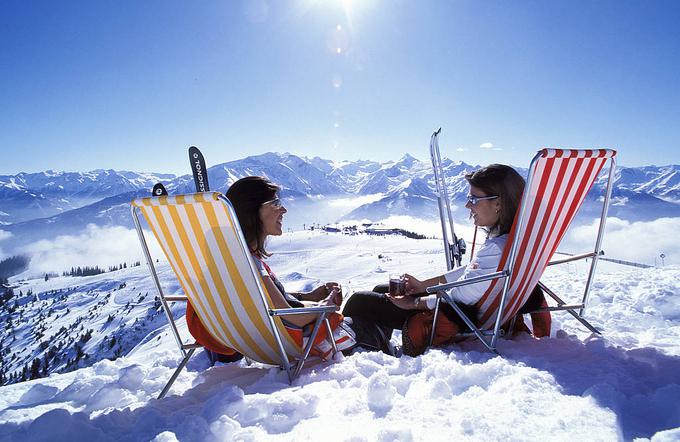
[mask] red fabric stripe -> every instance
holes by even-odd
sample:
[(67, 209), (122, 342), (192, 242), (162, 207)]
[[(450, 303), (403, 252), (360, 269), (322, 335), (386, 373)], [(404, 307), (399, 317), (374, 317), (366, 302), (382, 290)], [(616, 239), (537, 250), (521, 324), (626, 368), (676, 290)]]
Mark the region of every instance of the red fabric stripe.
[(588, 150), (570, 149), (561, 149), (548, 147), (538, 151), (543, 158), (562, 158), (566, 157), (573, 158), (608, 158), (616, 156), (616, 151), (607, 149), (592, 149)]
[[(546, 167), (539, 185), (542, 190), (541, 197), (537, 199), (534, 209), (534, 213), (538, 214), (543, 206), (547, 206), (544, 212), (544, 216), (538, 223), (538, 228), (528, 260), (530, 264), (528, 268), (524, 273), (520, 273), (521, 266), (516, 265), (513, 271), (514, 280), (513, 283), (515, 294), (512, 299), (512, 302), (506, 306), (506, 311), (511, 312), (519, 309), (523, 303), (519, 303), (523, 297), (528, 285), (534, 274), (538, 270), (541, 263), (537, 259), (543, 252), (546, 244), (545, 237), (546, 228), (550, 231), (548, 225), (549, 219), (549, 214), (552, 212), (557, 201), (554, 194), (549, 195), (547, 202), (544, 197), (549, 182), (554, 173), (555, 167), (558, 161), (553, 159), (547, 161)], [(559, 161), (554, 187), (558, 191), (562, 186), (562, 182), (565, 175), (564, 167), (567, 161)], [(525, 238), (528, 244), (534, 230), (533, 228), (527, 228)]]
[[(535, 276), (542, 274), (549, 259), (552, 255), (552, 251), (546, 256), (546, 249), (550, 244), (550, 240), (553, 236), (556, 225), (561, 221), (559, 215), (563, 209), (568, 190), (573, 184), (575, 174), (567, 175), (569, 159), (564, 158), (555, 158), (548, 160), (552, 165), (544, 170), (548, 179), (542, 180), (541, 186), (549, 181), (550, 176), (555, 175), (554, 186), (548, 202), (544, 199), (538, 201), (538, 206), (545, 207), (543, 219), (533, 241), (534, 248), (530, 258), (532, 265), (522, 275), (520, 266), (513, 269), (519, 279), (514, 281), (513, 288), (516, 294), (513, 298), (513, 303), (508, 305), (504, 314), (507, 320), (515, 315), (522, 306), (540, 277)], [(569, 178), (565, 192), (564, 178)], [(531, 232), (527, 232), (527, 236), (531, 236)]]
[[(552, 223), (550, 230), (546, 236), (542, 231), (536, 242), (542, 245), (541, 250), (538, 255), (542, 257), (540, 262), (535, 262), (535, 267), (525, 275), (519, 286), (513, 288), (518, 294), (522, 294), (526, 297), (542, 274), (548, 261), (552, 257), (584, 199), (603, 163), (599, 161), (587, 161), (586, 158), (592, 156), (588, 151), (585, 156), (578, 156), (572, 155), (570, 160), (561, 160), (559, 175), (565, 174), (570, 161), (575, 161), (574, 173), (570, 174), (568, 185), (564, 191), (560, 191), (560, 187), (555, 186), (561, 197), (557, 214), (562, 213), (567, 200), (568, 191), (576, 186), (578, 187), (566, 213)], [(511, 318), (522, 305), (522, 297), (516, 295), (514, 305), (509, 305), (506, 309), (506, 319)], [(586, 161), (585, 172), (581, 181), (576, 184), (577, 173), (583, 166)], [(546, 247), (550, 247), (549, 252), (545, 255)], [(597, 168), (595, 175), (591, 175), (593, 172), (593, 168)], [(601, 163), (599, 169), (595, 163)], [(555, 238), (554, 243), (548, 240)], [(532, 260), (536, 260), (535, 255)]]
[[(560, 181), (556, 189), (560, 198), (558, 208), (551, 207), (550, 210), (557, 210), (558, 217), (551, 225), (547, 234), (542, 234), (537, 240), (542, 247), (538, 255), (542, 257), (532, 273), (525, 278), (517, 289), (518, 292), (523, 293), (533, 288), (539, 278), (535, 277), (536, 273), (542, 274), (547, 263), (554, 253), (575, 215), (585, 195), (583, 189), (590, 178), (589, 174), (592, 170), (593, 162), (586, 160), (592, 153), (587, 151), (585, 156), (577, 156), (572, 152), (569, 159), (560, 160), (559, 174), (561, 178), (566, 174), (570, 163), (576, 162), (569, 177), (566, 188), (562, 187), (564, 183)], [(564, 212), (568, 199), (569, 190), (573, 188), (577, 185), (577, 190), (572, 198), (569, 208)], [(576, 183), (578, 172), (587, 161), (586, 170), (580, 183)], [(512, 306), (512, 310), (518, 310), (522, 304)], [(515, 313), (510, 310), (509, 315)], [(554, 237), (554, 241), (549, 240)]]
[[(548, 184), (552, 175), (555, 164), (555, 159), (550, 159), (545, 161), (545, 167), (541, 169), (537, 168), (537, 172), (542, 172), (536, 190), (536, 197), (532, 203), (532, 211), (527, 223), (522, 240), (522, 255), (518, 255), (512, 272), (511, 287), (524, 283), (525, 278), (531, 274), (536, 263), (537, 249), (548, 220), (545, 216), (539, 220), (538, 215), (540, 212), (541, 206), (545, 204), (547, 197), (549, 204), (554, 204), (554, 199), (551, 195), (545, 196), (548, 189)], [(521, 290), (513, 290), (513, 294), (505, 308), (506, 312), (513, 305), (517, 303), (517, 299), (522, 295)], [(523, 274), (519, 271), (525, 263), (527, 263), (527, 271)], [(538, 229), (536, 240), (532, 240), (531, 233)]]
[[(524, 227), (518, 226), (516, 217), (497, 270), (502, 270), (507, 264), (512, 241), (518, 229), (523, 232), (516, 253), (516, 258), (509, 286), (509, 294), (504, 311), (503, 322), (515, 315), (539, 279), (551, 257), (557, 249), (563, 237), (608, 157), (613, 157), (617, 152), (603, 149), (584, 151), (546, 148), (539, 152), (541, 156), (535, 168), (535, 176), (533, 189), (526, 189), (527, 192), (535, 192), (535, 196), (530, 200)], [(495, 279), (476, 305), (480, 310), (478, 325), (483, 325), (496, 316), (500, 302), (503, 280)], [(546, 196), (547, 186), (552, 174), (556, 174), (555, 182), (550, 195)], [(546, 208), (542, 219), (538, 219), (542, 207)], [(578, 178), (579, 171), (583, 171), (582, 178)], [(535, 232), (535, 239), (531, 239), (531, 232)], [(572, 163), (574, 166), (569, 174), (569, 167)], [(485, 303), (489, 303), (487, 309), (482, 308)], [(567, 197), (573, 190), (573, 197)], [(554, 219), (550, 219), (550, 214), (554, 215)]]

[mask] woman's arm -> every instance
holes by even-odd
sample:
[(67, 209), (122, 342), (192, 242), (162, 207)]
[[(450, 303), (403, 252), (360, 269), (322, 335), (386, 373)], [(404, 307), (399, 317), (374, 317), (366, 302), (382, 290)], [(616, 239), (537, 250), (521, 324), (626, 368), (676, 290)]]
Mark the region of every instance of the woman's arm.
[[(269, 276), (263, 277), (265, 290), (269, 293), (269, 298), (271, 299), (275, 309), (286, 308), (293, 308), (288, 303)], [(298, 315), (285, 315), (286, 321), (287, 321), (300, 327), (303, 327), (311, 322), (314, 322), (319, 315), (316, 313), (302, 313)], [(315, 305), (319, 306), (333, 305), (339, 308), (342, 303), (342, 295), (338, 289), (334, 288), (330, 290), (327, 296)]]
[[(472, 278), (489, 274), (497, 270), (505, 243), (506, 237), (499, 237), (487, 241), (481, 248), (471, 263), (467, 266), (457, 268), (439, 276), (422, 281), (410, 275), (405, 275), (407, 291), (407, 296), (425, 292), (426, 288), (439, 284)], [(490, 285), (492, 281), (487, 281), (478, 283), (465, 285), (451, 289), (448, 293), (455, 301), (470, 305), (476, 303), (483, 295)], [(435, 309), (437, 295), (433, 294), (417, 298), (417, 301), (402, 298), (409, 298), (388, 295), (388, 299), (400, 308), (407, 310), (418, 310)]]
[(427, 310), (429, 309), (426, 302), (425, 303), (425, 298), (411, 296), (405, 295), (392, 295), (388, 293), (385, 296), (396, 306), (403, 310)]
[(446, 282), (445, 275), (441, 275), (430, 278), (426, 280), (421, 281), (408, 273), (404, 274), (404, 278), (406, 286), (406, 294), (412, 296), (418, 294), (425, 293), (426, 288), (439, 284)]
[[(265, 287), (273, 304), (273, 308), (277, 309), (292, 308), (285, 299), (284, 297), (275, 285), (269, 276), (264, 276), (263, 278)], [(319, 315), (315, 313), (303, 313), (305, 314), (288, 315), (284, 316), (287, 321), (297, 326), (302, 327), (316, 320)], [(333, 289), (326, 299), (323, 300), (318, 304), (323, 305), (334, 305), (333, 299), (334, 301), (338, 295), (334, 295), (335, 291)]]
[(414, 295), (425, 293), (426, 288), (446, 282), (446, 275), (439, 275), (422, 281), (409, 274), (405, 274), (404, 276), (406, 287), (406, 295), (393, 295), (388, 293), (386, 296), (394, 305), (404, 310), (426, 310), (432, 308), (428, 306), (427, 299), (431, 296), (423, 297), (419, 297)]
[(301, 301), (312, 301), (317, 302), (322, 300), (326, 298), (334, 287), (339, 287), (339, 284), (336, 282), (327, 282), (324, 284), (320, 285), (313, 290), (308, 292), (301, 292), (291, 293), (293, 296)]
[[(467, 267), (458, 280), (469, 279), (490, 274), (498, 270), (498, 266), (502, 256), (503, 250), (507, 236), (503, 238), (498, 237), (496, 238), (488, 239), (480, 249), (474, 259)], [(449, 291), (449, 295), (456, 301), (464, 304), (471, 305), (480, 300), (492, 283), (492, 280), (471, 284), (469, 284), (454, 288)]]

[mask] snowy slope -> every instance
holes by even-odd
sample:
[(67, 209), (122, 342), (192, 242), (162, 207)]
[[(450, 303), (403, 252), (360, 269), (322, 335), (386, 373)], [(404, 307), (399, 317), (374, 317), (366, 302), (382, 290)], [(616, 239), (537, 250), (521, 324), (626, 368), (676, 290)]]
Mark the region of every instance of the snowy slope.
[[(358, 353), (334, 363), (321, 363), (308, 367), (290, 387), (281, 371), (236, 363), (207, 368), (207, 359), (199, 353), (187, 366), (164, 401), (154, 399), (178, 363), (177, 349), (165, 326), (151, 332), (155, 324), (135, 335), (142, 342), (116, 361), (103, 360), (76, 371), (0, 388), (0, 440), (384, 440), (519, 440), (534, 439), (630, 440), (637, 437), (671, 440), (680, 439), (680, 267), (641, 270), (602, 265), (594, 285), (588, 317), (605, 335), (591, 336), (566, 314), (554, 314), (553, 336), (538, 341), (525, 336), (500, 342), (501, 358), (485, 351), (475, 342), (430, 351), (418, 358), (394, 358), (378, 353)], [(335, 280), (355, 291), (384, 282), (390, 272), (407, 270), (423, 277), (444, 269), (439, 241), (386, 237), (349, 236), (306, 231), (286, 234), (272, 242), (270, 264), (290, 290), (306, 289), (323, 280)], [(96, 326), (90, 349), (106, 330), (102, 327), (107, 313), (151, 289), (143, 266), (82, 279), (66, 278), (26, 282), (22, 290), (36, 293), (75, 287), (64, 302), (82, 316), (111, 293), (105, 305), (92, 311), (91, 327)], [(559, 293), (579, 299), (585, 279), (585, 265), (570, 264), (562, 268), (550, 268), (543, 281)], [(166, 265), (161, 263), (161, 279), (173, 294), (178, 287)], [(153, 306), (148, 295), (138, 311)], [(109, 356), (91, 351), (94, 358)]]

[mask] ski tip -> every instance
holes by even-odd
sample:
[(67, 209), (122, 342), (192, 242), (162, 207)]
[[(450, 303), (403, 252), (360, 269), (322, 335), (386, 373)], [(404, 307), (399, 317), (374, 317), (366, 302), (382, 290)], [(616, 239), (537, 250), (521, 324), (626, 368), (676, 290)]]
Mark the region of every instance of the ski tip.
[(159, 183), (155, 184), (152, 191), (152, 195), (157, 197), (162, 196), (167, 196), (168, 192), (167, 191), (162, 183)]
[(442, 128), (440, 126), (434, 133), (434, 135), (439, 135), (440, 131), (441, 133)]
[(196, 160), (204, 158), (200, 150), (195, 146), (190, 146), (188, 150), (190, 160)]

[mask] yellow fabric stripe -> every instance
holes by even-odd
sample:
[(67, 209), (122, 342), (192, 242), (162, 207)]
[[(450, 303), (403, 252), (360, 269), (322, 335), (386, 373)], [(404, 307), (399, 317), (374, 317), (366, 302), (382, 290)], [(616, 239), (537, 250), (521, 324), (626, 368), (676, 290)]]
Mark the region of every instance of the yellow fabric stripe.
[[(274, 323), (283, 341), (285, 351), (288, 353), (299, 354), (299, 347), (288, 333), (279, 317), (274, 317)], [(273, 305), (271, 298), (267, 291), (261, 276), (258, 275), (260, 283), (263, 289), (267, 306), (260, 307), (260, 299), (254, 300), (255, 293), (251, 295), (247, 307), (250, 317), (255, 312), (260, 312), (259, 308), (268, 308)], [(239, 237), (238, 232), (233, 223), (233, 221), (229, 215), (228, 208), (224, 203), (219, 206), (224, 212), (224, 214), (229, 222), (229, 226), (231, 233), (235, 238)], [(268, 335), (272, 337), (268, 340), (270, 346), (278, 353), (278, 345), (271, 330)], [(263, 326), (270, 330), (268, 318), (266, 316), (261, 319), (266, 322)], [(230, 266), (230, 272), (236, 272), (238, 275), (238, 270), (234, 265), (233, 270)], [(266, 311), (261, 314), (269, 316)], [(247, 264), (250, 268), (250, 263)]]
[[(171, 258), (163, 246), (164, 251), (176, 274), (183, 276), (189, 286), (186, 286), (183, 279), (179, 278), (182, 286), (189, 297), (196, 311), (204, 325), (217, 340), (228, 346), (241, 350), (238, 346), (234, 345), (230, 342), (225, 341), (224, 337), (215, 332), (224, 329), (225, 333), (230, 335), (228, 329), (216, 325), (215, 322), (207, 312), (208, 308), (206, 305), (207, 300), (204, 299), (193, 284), (191, 275), (186, 267), (173, 237), (168, 228), (159, 206), (148, 206), (155, 212), (155, 216), (158, 222), (169, 248), (169, 252), (173, 254), (175, 258), (174, 260), (180, 268), (176, 268)], [(152, 228), (158, 239), (159, 232)], [(182, 228), (181, 220), (177, 227)], [(232, 336), (228, 336), (231, 340), (235, 341)], [(252, 352), (244, 352), (244, 354), (249, 354)], [(214, 310), (214, 306), (210, 307)], [(159, 238), (159, 243), (162, 243)]]
[[(147, 220), (152, 229), (168, 260), (176, 274), (182, 274), (189, 287), (186, 287), (182, 279), (180, 282), (187, 296), (189, 296), (196, 291), (195, 290), (191, 283), (191, 280), (188, 276), (184, 267), (183, 262), (177, 250), (173, 240), (163, 219), (159, 206), (148, 206), (142, 210), (151, 210), (153, 213), (161, 232), (158, 232), (151, 221), (150, 216), (147, 216)], [(161, 239), (161, 234), (170, 249), (171, 250), (166, 250)], [(180, 269), (175, 268), (173, 262), (176, 262)]]
[[(173, 222), (173, 226), (177, 229), (177, 233), (180, 239), (181, 244), (189, 260), (189, 265), (193, 270), (197, 280), (196, 282), (200, 287), (200, 291), (196, 289), (198, 288), (192, 280), (191, 275), (187, 270), (186, 265), (181, 258), (178, 261), (183, 268), (183, 274), (186, 275), (188, 280), (192, 286), (193, 290), (194, 298), (199, 305), (194, 305), (197, 312), (200, 307), (205, 312), (209, 307), (204, 303), (205, 297), (200, 293), (210, 293), (204, 276), (202, 272), (188, 238), (187, 233), (184, 229), (183, 225), (179, 216), (177, 207), (170, 205), (168, 211)], [(220, 330), (208, 314), (201, 317), (205, 326), (213, 328), (213, 330)], [(219, 341), (224, 341), (223, 336)], [(177, 252), (176, 256), (180, 257)], [(219, 336), (213, 336), (219, 338)]]
[[(248, 299), (249, 293), (247, 286), (242, 280), (243, 276), (239, 272), (235, 273), (229, 271), (229, 262), (234, 262), (233, 257), (223, 236), (224, 230), (219, 221), (214, 215), (214, 206), (216, 201), (212, 200), (201, 205), (203, 214), (210, 230), (216, 233), (211, 237), (216, 240), (211, 243), (211, 247), (216, 247), (221, 260), (214, 263), (225, 266), (217, 268), (218, 273), (228, 278), (229, 285), (222, 283), (225, 292), (222, 296), (223, 304), (228, 309), (220, 312), (227, 315), (242, 342), (239, 346), (247, 346), (245, 354), (258, 356), (253, 358), (264, 362), (276, 364), (280, 363), (279, 353), (272, 348), (267, 348), (267, 337), (272, 334), (268, 327), (257, 329), (257, 323), (248, 322), (248, 317), (241, 304), (235, 304), (235, 300), (242, 301), (244, 296)], [(235, 292), (232, 299), (227, 292), (233, 288)], [(197, 195), (198, 199), (202, 199), (203, 195)], [(226, 271), (226, 274), (221, 273)]]
[[(204, 260), (208, 267), (213, 285), (220, 295), (217, 301), (221, 302), (224, 298), (223, 294), (225, 293), (224, 286), (207, 245), (207, 239), (203, 230), (198, 220), (194, 205), (187, 205), (183, 207), (192, 229), (194, 238), (200, 249)], [(214, 337), (229, 347), (234, 348), (242, 352), (237, 341), (225, 323), (219, 308), (215, 301), (215, 297), (209, 289), (200, 300), (205, 304), (209, 305), (203, 310), (196, 310), (201, 319), (205, 318), (215, 323), (214, 328), (208, 330)], [(208, 314), (208, 311), (213, 312), (214, 318)]]
[[(262, 318), (253, 301), (254, 294), (250, 291), (241, 274), (238, 270), (232, 254), (228, 245), (222, 235), (216, 235), (217, 243), (223, 258), (225, 266), (229, 272), (229, 276), (236, 291), (235, 296), (238, 298), (247, 314), (250, 324), (255, 328), (239, 329), (239, 331), (244, 337), (250, 337), (251, 334), (258, 333), (261, 338), (269, 345), (270, 351), (274, 354), (278, 355), (278, 351), (272, 343), (275, 342), (270, 327), (264, 323)], [(217, 214), (215, 211), (215, 207), (212, 203), (206, 211), (206, 215), (212, 228), (223, 231), (228, 234), (225, 230), (225, 226), (220, 226)], [(240, 317), (236, 312), (232, 303), (230, 301), (229, 305), (235, 317), (235, 324), (241, 325)], [(231, 219), (227, 216), (227, 221), (231, 224)], [(265, 358), (271, 361), (271, 356)]]
[[(216, 266), (215, 259), (209, 249), (201, 227), (199, 223), (193, 206), (187, 206), (186, 208), (193, 229), (197, 237), (200, 235), (199, 247), (205, 261), (208, 265), (208, 271), (218, 291), (217, 295), (227, 308), (227, 312), (235, 310), (226, 290), (225, 284)], [(237, 315), (230, 315), (230, 319), (241, 337), (252, 350), (263, 360), (271, 359), (265, 355), (251, 336), (252, 330), (248, 330)], [(212, 204), (208, 203), (202, 203), (201, 207), (209, 220), (211, 229), (218, 230), (219, 227), (214, 216)], [(230, 275), (237, 288), (237, 296), (247, 296), (248, 291), (242, 291), (245, 287), (239, 274), (233, 275), (230, 271)], [(226, 249), (220, 247), (223, 240), (219, 235), (215, 235), (222, 254), (222, 259), (233, 264), (233, 259)], [(215, 303), (215, 296), (211, 296), (209, 300), (212, 310), (216, 312), (218, 309)], [(222, 323), (221, 328), (226, 331), (227, 329), (226, 324)], [(234, 276), (238, 276), (238, 280), (234, 281)], [(265, 329), (263, 334), (269, 332)], [(232, 340), (235, 344), (235, 340), (232, 336)]]
[(181, 204), (192, 204), (196, 201), (201, 202), (215, 201), (219, 200), (220, 192), (211, 192), (209, 193), (199, 193), (184, 195), (173, 196), (147, 197), (138, 198), (131, 201), (131, 205), (138, 207), (157, 205), (165, 206), (166, 205), (175, 205), (179, 204), (175, 199), (179, 197), (186, 198)]
[(216, 313), (214, 302), (211, 302), (211, 292), (210, 281), (203, 272), (202, 266), (197, 257), (195, 249), (191, 241), (192, 237), (199, 243), (200, 236), (196, 237), (200, 232), (189, 231), (183, 222), (180, 213), (181, 209), (188, 220), (189, 218), (186, 202), (183, 195), (176, 197), (176, 204), (172, 206), (168, 206), (168, 212), (172, 219), (178, 235), (189, 263), (190, 268), (195, 276), (198, 286), (195, 292), (195, 298), (200, 304), (194, 309), (202, 320), (203, 324), (213, 337), (227, 346), (231, 346), (227, 336), (220, 323), (219, 317)]
[[(273, 318), (284, 348), (287, 354), (289, 363), (302, 356), (302, 348), (293, 338), (288, 332), (280, 316), (276, 316)], [(270, 296), (264, 283), (263, 277), (259, 275), (260, 283), (262, 286), (264, 294), (269, 305), (273, 305)]]
[[(268, 313), (265, 309), (272, 305), (270, 299), (267, 306), (263, 305), (259, 296), (259, 292), (253, 293), (244, 286), (241, 290), (247, 290), (242, 293), (249, 293), (248, 297), (244, 299), (241, 296), (243, 306), (251, 320), (258, 328), (261, 332), (266, 329), (270, 347), (278, 353), (277, 346), (267, 317)], [(238, 233), (227, 210), (226, 206), (222, 205), (221, 207), (224, 211), (224, 214), (229, 223), (229, 226), (224, 226), (225, 230), (229, 230), (231, 234), (234, 238), (238, 238)], [(239, 270), (233, 260), (227, 264), (230, 274), (237, 275), (241, 283), (244, 284)], [(230, 247), (225, 242), (223, 247)], [(213, 213), (217, 220), (217, 212)], [(257, 291), (257, 286), (251, 288)], [(254, 277), (251, 282), (255, 285)], [(249, 262), (245, 265), (250, 268)]]
[[(197, 296), (197, 292), (191, 277), (184, 264), (184, 262), (161, 212), (160, 207), (156, 206), (146, 206), (143, 210), (150, 209), (153, 211), (156, 221), (162, 232), (158, 232), (151, 221), (151, 217), (145, 214), (154, 234), (155, 235), (176, 275), (180, 276), (178, 279), (185, 293), (189, 298), (193, 305), (196, 311), (205, 310), (202, 300)], [(203, 322), (208, 321), (207, 327), (214, 326), (209, 318), (201, 317)], [(161, 239), (160, 234), (162, 234), (169, 250), (166, 250)], [(170, 257), (169, 253), (173, 254)]]
[[(201, 300), (198, 296), (196, 288), (180, 254), (176, 244), (169, 230), (161, 211), (160, 207), (156, 206), (151, 206), (152, 210), (161, 230), (166, 243), (170, 250), (168, 251), (173, 254), (174, 259), (168, 256), (168, 252), (163, 248), (170, 263), (177, 275), (181, 275), (184, 277), (179, 279), (181, 284), (186, 294), (189, 298), (194, 306), (195, 310), (201, 309), (205, 310), (205, 307)], [(209, 325), (214, 326), (208, 318), (200, 318), (204, 321), (209, 321)], [(174, 261), (179, 268), (175, 268)], [(158, 233), (154, 231), (158, 238)], [(161, 243), (159, 238), (159, 243)]]
[[(204, 226), (201, 222), (199, 213), (204, 214), (205, 210), (197, 202), (205, 201), (202, 194), (197, 194), (192, 204), (184, 206), (186, 216), (194, 233), (194, 238), (201, 251), (206, 265), (210, 267), (211, 280), (217, 294), (208, 293), (202, 301), (209, 304), (209, 308), (197, 312), (200, 319), (206, 316), (214, 315), (214, 320), (218, 323), (215, 329), (207, 329), (213, 336), (229, 347), (234, 349), (243, 354), (252, 356), (253, 352), (250, 347), (245, 347), (242, 339), (232, 331), (230, 318), (225, 313), (224, 307), (228, 301), (228, 291), (221, 277), (221, 272), (217, 267), (217, 263), (212, 255)], [(199, 212), (195, 211), (198, 204)]]

